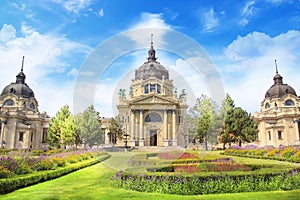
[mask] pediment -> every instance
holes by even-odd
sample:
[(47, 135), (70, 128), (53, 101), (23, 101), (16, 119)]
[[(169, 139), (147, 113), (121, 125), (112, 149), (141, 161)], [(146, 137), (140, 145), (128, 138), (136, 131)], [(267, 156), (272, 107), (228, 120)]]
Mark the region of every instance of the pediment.
[(167, 105), (171, 105), (178, 104), (178, 101), (172, 98), (164, 97), (157, 95), (153, 94), (153, 95), (142, 96), (130, 101), (130, 104), (133, 105), (133, 104), (138, 105), (145, 105), (143, 104), (150, 105), (156, 104)]

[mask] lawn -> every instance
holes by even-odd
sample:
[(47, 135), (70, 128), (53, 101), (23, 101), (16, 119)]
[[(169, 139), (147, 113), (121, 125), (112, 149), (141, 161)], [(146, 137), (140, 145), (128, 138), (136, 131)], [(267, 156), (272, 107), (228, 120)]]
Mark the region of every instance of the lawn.
[(194, 196), (184, 196), (165, 194), (144, 193), (131, 191), (119, 188), (110, 179), (119, 169), (123, 169), (126, 165), (126, 161), (133, 155), (129, 153), (113, 153), (112, 157), (106, 161), (103, 162), (72, 173), (57, 179), (49, 181), (21, 189), (5, 195), (0, 195), (0, 199), (69, 199), (141, 199), (145, 200), (149, 199), (161, 199), (165, 200), (170, 199), (179, 199), (181, 200), (188, 199), (261, 199), (265, 200), (270, 199), (299, 199), (300, 190), (286, 191), (259, 192), (251, 193), (225, 194)]

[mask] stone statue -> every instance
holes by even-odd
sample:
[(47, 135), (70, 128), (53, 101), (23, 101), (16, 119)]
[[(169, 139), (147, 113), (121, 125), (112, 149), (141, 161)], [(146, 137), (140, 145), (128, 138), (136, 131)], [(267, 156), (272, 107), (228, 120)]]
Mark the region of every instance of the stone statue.
[(119, 93), (118, 91), (119, 97), (125, 98), (126, 95), (125, 94), (126, 89), (119, 89)]

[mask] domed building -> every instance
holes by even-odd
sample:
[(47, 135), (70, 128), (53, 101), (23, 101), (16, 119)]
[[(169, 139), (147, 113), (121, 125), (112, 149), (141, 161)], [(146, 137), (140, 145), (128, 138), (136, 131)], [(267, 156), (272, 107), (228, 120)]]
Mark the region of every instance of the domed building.
[(264, 99), (261, 104), (261, 112), (257, 113), (254, 113), (254, 117), (258, 124), (259, 131), (258, 136), (258, 144), (261, 146), (270, 145), (274, 146), (285, 145), (292, 145), (299, 144), (300, 132), (299, 128), (300, 110), (300, 99), (293, 88), (287, 84), (283, 84), (283, 78), (278, 72), (276, 61), (275, 60), (276, 68), (276, 73), (274, 77), (273, 76), (274, 83), (267, 91)]
[(176, 90), (173, 85), (173, 80), (169, 80), (169, 71), (157, 61), (155, 49), (153, 47), (153, 43), (151, 40), (151, 46), (148, 52), (148, 56), (147, 61), (143, 64), (135, 71), (135, 75), (130, 87), (129, 95), (129, 99), (126, 99), (125, 90), (120, 88), (119, 95), (119, 103), (117, 106), (119, 113), (119, 117), (123, 124), (129, 137), (127, 138), (131, 146), (159, 146), (164, 147), (171, 146), (175, 146), (183, 144), (183, 139), (179, 131), (182, 124), (183, 117), (186, 113), (187, 106), (186, 101), (186, 96), (185, 92), (178, 96)]
[(0, 117), (1, 121), (0, 126), (0, 147), (7, 149), (36, 149), (41, 148), (46, 145), (47, 131), (50, 120), (49, 116), (45, 113), (40, 113), (38, 109), (38, 102), (36, 99), (32, 90), (25, 82), (26, 77), (23, 71), (24, 56), (23, 58), (21, 71), (16, 77), (16, 82), (11, 83), (4, 88), (0, 96)]

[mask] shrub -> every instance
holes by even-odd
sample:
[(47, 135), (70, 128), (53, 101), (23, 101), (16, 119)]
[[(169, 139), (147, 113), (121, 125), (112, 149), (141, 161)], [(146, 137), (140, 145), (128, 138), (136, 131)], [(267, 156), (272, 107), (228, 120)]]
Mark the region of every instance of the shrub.
[(50, 159), (46, 158), (44, 159), (43, 159), (37, 164), (36, 169), (39, 170), (50, 170), (55, 168), (55, 164), (54, 166), (55, 163)]
[(5, 178), (7, 178), (11, 176), (11, 172), (6, 168), (2, 166), (0, 166), (0, 179)]

